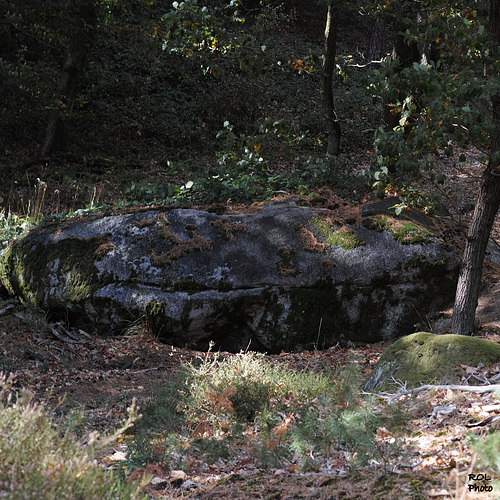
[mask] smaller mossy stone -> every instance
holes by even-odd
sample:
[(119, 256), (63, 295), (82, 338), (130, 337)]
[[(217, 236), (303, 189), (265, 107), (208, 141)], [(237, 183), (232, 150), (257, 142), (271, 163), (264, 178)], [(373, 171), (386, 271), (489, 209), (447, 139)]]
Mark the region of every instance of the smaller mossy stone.
[(460, 365), (477, 366), (480, 362), (487, 366), (500, 362), (500, 345), (483, 339), (452, 334), (440, 335), (424, 332), (418, 332), (399, 339), (386, 349), (375, 366), (365, 386), (365, 390), (374, 391), (397, 390), (399, 382), (406, 383), (406, 388), (411, 388), (426, 384), (446, 384), (460, 382), (454, 368)]

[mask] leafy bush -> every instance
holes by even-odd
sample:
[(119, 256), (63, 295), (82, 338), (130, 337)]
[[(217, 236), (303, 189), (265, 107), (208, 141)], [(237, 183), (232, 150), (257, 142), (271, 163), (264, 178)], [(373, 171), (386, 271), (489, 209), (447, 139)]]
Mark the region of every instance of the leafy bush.
[(24, 217), (11, 212), (6, 213), (4, 209), (0, 213), (0, 254), (6, 249), (11, 242), (20, 236), (34, 225), (34, 221), (28, 216)]
[(13, 379), (1, 374), (0, 379), (0, 449), (2, 453), (0, 464), (0, 497), (4, 491), (11, 500), (44, 499), (133, 499), (146, 498), (141, 492), (141, 484), (126, 484), (116, 476), (113, 471), (106, 470), (97, 464), (94, 457), (97, 450), (108, 445), (127, 429), (137, 417), (134, 408), (130, 409), (130, 417), (114, 435), (101, 437), (95, 432), (88, 435), (84, 441), (76, 441), (69, 430), (63, 434), (52, 422), (43, 406), (33, 401), (33, 395), (26, 391), (12, 392)]

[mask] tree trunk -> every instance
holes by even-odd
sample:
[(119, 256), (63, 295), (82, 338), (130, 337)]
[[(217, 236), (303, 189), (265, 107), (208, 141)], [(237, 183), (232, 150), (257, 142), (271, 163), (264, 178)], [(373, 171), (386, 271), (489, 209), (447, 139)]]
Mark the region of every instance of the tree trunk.
[(479, 197), (468, 233), (458, 281), (452, 319), (452, 332), (461, 335), (473, 335), (475, 328), (475, 311), (477, 307), (484, 257), (492, 226), (500, 204), (500, 177), (498, 172), (493, 172), (499, 168), (492, 169), (488, 167), (483, 177)]
[(383, 52), (384, 28), (384, 24), (381, 18), (375, 18), (372, 26), (367, 54), (366, 53), (366, 58), (370, 61), (381, 61)]
[(327, 19), (325, 31), (325, 50), (323, 62), (322, 87), (322, 92), (323, 110), (327, 124), (328, 134), (328, 142), (327, 153), (336, 157), (340, 152), (341, 127), (334, 109), (333, 87), (333, 76), (335, 68), (336, 46), (338, 19), (339, 12), (338, 7), (332, 6), (333, 0), (330, 0), (328, 7)]
[[(458, 282), (452, 319), (452, 333), (471, 336), (475, 330), (475, 312), (477, 307), (484, 257), (491, 230), (500, 205), (500, 95), (496, 94), (491, 97), (492, 109), (492, 118), (495, 128), (490, 147), (490, 159), (483, 176), (478, 200), (468, 234)], [(500, 42), (500, 3), (496, 0), (490, 0), (490, 32), (493, 52), (498, 52), (498, 46)]]
[(96, 8), (91, 0), (81, 0), (77, 11), (75, 31), (70, 41), (69, 50), (59, 78), (57, 98), (57, 104), (50, 117), (45, 140), (41, 151), (42, 155), (47, 155), (57, 151), (67, 151), (69, 144), (69, 129), (68, 120), (72, 111), (77, 93), (79, 80), (84, 68), (90, 41), (94, 31), (96, 19)]

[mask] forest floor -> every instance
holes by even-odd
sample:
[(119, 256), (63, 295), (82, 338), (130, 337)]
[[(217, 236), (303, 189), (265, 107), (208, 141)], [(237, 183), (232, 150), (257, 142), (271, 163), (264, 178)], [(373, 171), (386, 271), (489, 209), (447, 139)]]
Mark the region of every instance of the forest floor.
[[(407, 404), (410, 415), (404, 436), (396, 438), (382, 427), (377, 432), (377, 441), (388, 450), (384, 460), (374, 461), (368, 466), (352, 468), (342, 455), (334, 452), (316, 469), (303, 471), (292, 462), (284, 462), (278, 467), (264, 467), (251, 453), (239, 456), (237, 451), (228, 459), (209, 464), (194, 458), (180, 470), (170, 470), (155, 463), (128, 473), (128, 477), (137, 477), (146, 472), (155, 477), (146, 490), (150, 498), (306, 499), (370, 498), (377, 499), (445, 499), (500, 498), (500, 485), (494, 485), (490, 493), (477, 492), (473, 486), (492, 485), (491, 481), (471, 481), (469, 474), (490, 474), (471, 448), (469, 434), (484, 436), (499, 424), (491, 421), (499, 410), (489, 408), (497, 402), (494, 395), (439, 389), (425, 392)], [(0, 370), (14, 374), (17, 386), (28, 389), (61, 419), (73, 409), (81, 409), (85, 418), (85, 431), (107, 432), (117, 427), (126, 415), (133, 398), (141, 402), (151, 397), (165, 374), (178, 372), (182, 365), (203, 358), (207, 354), (165, 345), (150, 335), (140, 321), (123, 337), (95, 338), (81, 331), (77, 334), (84, 343), (74, 343), (67, 337), (59, 337), (41, 312), (5, 297), (0, 306)], [(322, 366), (336, 369), (352, 362), (353, 353), (363, 376), (367, 377), (389, 342), (370, 345), (344, 344), (328, 350), (265, 356), (270, 363), (282, 364), (297, 370), (315, 370)], [(500, 343), (500, 268), (489, 260), (485, 268), (483, 293), (478, 307), (479, 337)], [(452, 217), (465, 227), (471, 214), (458, 212), (458, 200), (473, 198), (478, 184), (474, 174), (480, 167), (471, 151), (469, 160), (471, 175), (465, 177), (460, 173), (455, 177), (457, 200), (448, 200)], [(127, 439), (120, 441), (99, 458), (104, 466), (123, 470)], [(463, 376), (472, 386), (482, 376), (500, 371), (500, 363), (489, 371), (462, 367)], [(434, 407), (456, 406), (451, 413), (431, 417)], [(498, 240), (500, 233), (500, 221), (496, 222), (492, 235)], [(440, 323), (440, 333), (447, 333), (447, 321)], [(453, 176), (452, 167), (443, 162), (449, 178)], [(111, 199), (116, 193), (111, 190), (102, 195)], [(86, 196), (91, 196), (89, 186), (83, 183), (87, 190)], [(441, 317), (449, 316), (450, 311), (443, 311)], [(390, 446), (395, 441), (399, 449)]]
[[(352, 468), (342, 455), (335, 452), (316, 469), (303, 472), (292, 462), (285, 462), (279, 467), (264, 468), (252, 454), (235, 454), (228, 459), (208, 464), (194, 457), (181, 470), (164, 470), (159, 464), (149, 464), (147, 470), (154, 478), (147, 490), (150, 498), (164, 498), (301, 499), (305, 498), (328, 499), (347, 498), (400, 499), (455, 498), (500, 498), (500, 486), (495, 485), (491, 493), (470, 492), (468, 474), (489, 474), (488, 470), (480, 464), (471, 448), (468, 432), (482, 437), (497, 424), (490, 422), (498, 410), (488, 409), (496, 402), (493, 395), (439, 389), (425, 392), (407, 404), (411, 417), (396, 449), (388, 448), (386, 460), (375, 462), (366, 467)], [(16, 304), (11, 309), (0, 311), (0, 362), (3, 370), (14, 374), (17, 386), (28, 389), (61, 419), (76, 407), (84, 413), (86, 431), (106, 432), (121, 424), (134, 397), (140, 402), (152, 396), (165, 374), (177, 372), (182, 365), (208, 355), (163, 344), (152, 338), (140, 324), (135, 325), (126, 336), (114, 338), (94, 338), (81, 331), (77, 333), (84, 343), (73, 343), (67, 337), (63, 340), (53, 334), (41, 313), (21, 304)], [(358, 346), (350, 344), (336, 346), (328, 350), (265, 356), (272, 364), (283, 364), (296, 370), (314, 370), (326, 366), (335, 369), (351, 363), (353, 353), (363, 376), (368, 376), (388, 343)], [(125, 439), (106, 451), (100, 459), (104, 466), (122, 470), (127, 448)], [(488, 324), (478, 332), (478, 336), (494, 342), (500, 342), (500, 328), (492, 324), (488, 316)], [(499, 363), (488, 371), (476, 370), (471, 378), (472, 369), (462, 367), (462, 372), (472, 386), (477, 380), (473, 376), (490, 375), (500, 371)], [(377, 430), (377, 437), (382, 447), (395, 439), (385, 428)], [(434, 407), (456, 405), (452, 413), (430, 417)], [(145, 471), (139, 467), (128, 477), (140, 477)], [(476, 481), (480, 485), (492, 482)]]

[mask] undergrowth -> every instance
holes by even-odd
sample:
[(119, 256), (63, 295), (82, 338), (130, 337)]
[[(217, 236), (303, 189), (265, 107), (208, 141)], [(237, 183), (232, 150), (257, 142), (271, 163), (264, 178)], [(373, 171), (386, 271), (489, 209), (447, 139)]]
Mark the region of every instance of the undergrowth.
[(373, 401), (360, 393), (360, 375), (355, 360), (351, 360), (346, 369), (340, 371), (318, 372), (297, 371), (271, 362), (262, 355), (250, 352), (224, 358), (220, 355), (208, 353), (196, 362), (184, 365), (180, 373), (167, 376), (152, 399), (141, 405), (143, 417), (135, 427), (136, 432), (128, 448), (128, 467), (132, 468), (154, 462), (175, 468), (183, 468), (194, 457), (202, 457), (206, 463), (236, 458), (243, 450), (262, 466), (284, 467), (285, 463), (292, 464), (302, 470), (318, 467), (321, 460), (340, 451), (352, 465), (376, 460), (380, 463), (389, 464), (393, 450), (376, 440), (376, 431), (382, 425), (387, 425), (387, 415), (382, 416), (376, 409)]
[(130, 426), (137, 417), (135, 409), (131, 408), (128, 419), (119, 430), (109, 436), (101, 436), (95, 431), (80, 440), (76, 439), (69, 427), (63, 432), (52, 422), (45, 408), (40, 404), (33, 401), (33, 395), (27, 391), (13, 392), (13, 379), (0, 374), (0, 491), (11, 500), (35, 499), (40, 500), (79, 499), (142, 499), (146, 497), (140, 492), (144, 484), (131, 483), (127, 484), (112, 471), (100, 467), (95, 460), (96, 452), (112, 443)]
[[(470, 436), (472, 447), (479, 457), (479, 462), (491, 470), (495, 479), (495, 492), (500, 485), (500, 433), (497, 426), (488, 431), (484, 439), (481, 439), (472, 433)], [(500, 393), (497, 392), (497, 399), (500, 399)]]

